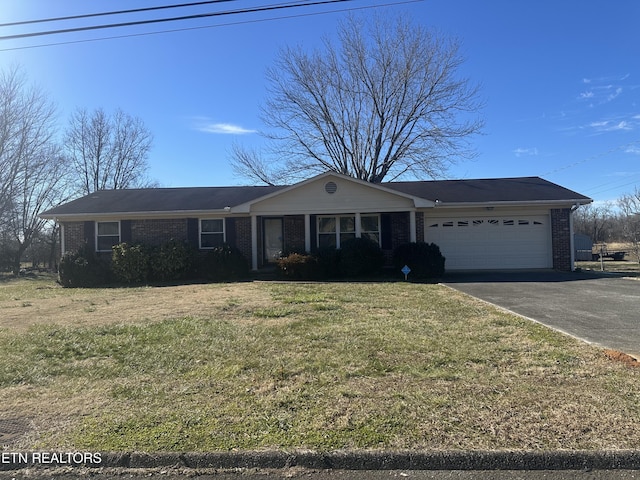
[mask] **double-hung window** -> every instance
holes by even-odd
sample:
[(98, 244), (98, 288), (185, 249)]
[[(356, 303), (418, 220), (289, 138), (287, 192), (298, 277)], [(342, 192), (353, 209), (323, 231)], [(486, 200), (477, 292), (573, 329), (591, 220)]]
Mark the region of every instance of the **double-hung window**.
[(224, 219), (202, 219), (200, 222), (200, 249), (212, 249), (223, 245), (225, 240), (224, 233)]
[(120, 243), (120, 221), (110, 221), (108, 222), (96, 222), (96, 251), (101, 252), (110, 252), (114, 246)]
[[(329, 247), (341, 248), (341, 245), (349, 239), (356, 238), (357, 234), (356, 216), (352, 215), (345, 215), (341, 216), (318, 216), (318, 248)], [(380, 223), (378, 215), (361, 215), (360, 220), (360, 236), (368, 238), (379, 244), (380, 242)]]

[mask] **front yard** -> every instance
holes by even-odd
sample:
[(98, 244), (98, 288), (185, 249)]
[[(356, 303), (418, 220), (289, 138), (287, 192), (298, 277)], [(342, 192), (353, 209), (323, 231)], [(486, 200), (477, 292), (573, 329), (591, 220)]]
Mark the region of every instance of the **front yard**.
[(239, 449), (534, 449), (629, 449), (640, 444), (640, 370), (609, 359), (602, 351), (497, 309), (440, 285), (398, 283), (280, 283), (259, 282), (122, 289), (63, 290), (47, 278), (0, 281), (0, 419), (13, 420), (28, 427), (9, 449), (30, 449), (158, 451), (209, 451)]

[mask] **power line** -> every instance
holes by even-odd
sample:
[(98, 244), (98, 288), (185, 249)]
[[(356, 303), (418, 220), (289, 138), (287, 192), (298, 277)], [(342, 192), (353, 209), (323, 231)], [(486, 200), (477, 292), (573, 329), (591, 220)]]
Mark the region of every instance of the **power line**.
[(347, 8), (304, 14), (287, 15), (262, 19), (256, 19), (245, 21), (241, 21), (195, 27), (191, 27), (133, 34), (120, 35), (90, 39), (60, 42), (0, 49), (0, 52), (31, 49), (38, 48), (94, 42), (155, 35), (213, 28), (228, 26), (240, 25), (286, 19), (299, 18), (351, 11), (365, 10), (375, 8), (379, 8), (422, 2), (425, 0), (403, 0), (399, 1), (360, 7)]
[(207, 1), (203, 1), (180, 4), (169, 5), (116, 11), (87, 14), (50, 18), (22, 21), (0, 24), (0, 28), (5, 27), (25, 25), (42, 23), (81, 19), (132, 13), (137, 13), (160, 10), (177, 8), (181, 8), (204, 5), (218, 3), (236, 1), (238, 0), (209, 0)]
[(143, 25), (169, 22), (207, 18), (245, 13), (253, 13), (293, 8), (305, 6), (312, 6), (336, 3), (349, 2), (354, 0), (323, 0), (306, 3), (270, 5), (266, 6), (219, 12), (213, 12), (176, 17), (172, 17), (157, 19), (145, 20), (108, 24), (54, 30), (4, 36), (0, 36), (0, 40), (11, 40), (51, 35), (95, 30), (122, 27)]
[(591, 156), (584, 159), (562, 167), (553, 170), (542, 174), (543, 177), (557, 173), (577, 166), (582, 164), (608, 155), (615, 152), (626, 148), (627, 149), (633, 146), (640, 144), (640, 140), (636, 140), (638, 141), (633, 141), (626, 144), (615, 147), (608, 150)]

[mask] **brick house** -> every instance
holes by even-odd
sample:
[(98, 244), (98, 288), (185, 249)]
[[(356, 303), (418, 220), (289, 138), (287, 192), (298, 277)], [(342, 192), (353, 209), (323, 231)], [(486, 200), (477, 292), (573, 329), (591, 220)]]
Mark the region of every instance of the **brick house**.
[(173, 239), (187, 242), (202, 251), (227, 243), (236, 247), (247, 257), (254, 271), (273, 262), (285, 251), (312, 251), (324, 246), (337, 246), (349, 238), (365, 236), (377, 242), (389, 257), (395, 247), (405, 242), (422, 241), (437, 243), (446, 259), (446, 270), (522, 269), (551, 268), (564, 271), (573, 269), (572, 212), (578, 205), (591, 203), (589, 198), (537, 177), (472, 180), (420, 181), (372, 184), (335, 173), (325, 173), (293, 185), (224, 187), (166, 188), (99, 191), (47, 211), (40, 217), (57, 220), (61, 227), (62, 252), (75, 250), (86, 243), (98, 252), (110, 253), (112, 245), (123, 242), (157, 245)]

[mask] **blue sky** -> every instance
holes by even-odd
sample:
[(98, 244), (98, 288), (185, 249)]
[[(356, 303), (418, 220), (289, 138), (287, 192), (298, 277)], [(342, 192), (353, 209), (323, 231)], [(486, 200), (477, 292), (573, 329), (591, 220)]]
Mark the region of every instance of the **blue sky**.
[[(255, 132), (263, 128), (258, 111), (265, 98), (265, 69), (272, 65), (279, 48), (296, 44), (311, 49), (320, 45), (321, 37), (334, 35), (337, 22), (354, 8), (391, 14), (407, 14), (418, 23), (459, 39), (466, 59), (460, 73), (480, 85), (486, 105), (482, 113), (486, 124), (483, 135), (473, 140), (479, 155), (474, 160), (461, 162), (450, 169), (449, 178), (481, 178), (507, 176), (540, 176), (601, 201), (613, 200), (640, 185), (640, 42), (637, 37), (640, 1), (550, 0), (527, 1), (427, 0), (401, 4), (401, 0), (353, 0), (345, 3), (266, 13), (259, 13), (14, 40), (0, 40), (0, 68), (21, 65), (28, 79), (39, 85), (58, 106), (61, 130), (76, 107), (121, 109), (142, 119), (154, 135), (149, 175), (163, 186), (237, 185), (247, 181), (236, 177), (228, 163), (233, 142), (259, 147), (262, 141)], [(179, 3), (165, 0), (64, 0), (5, 0), (0, 8), (0, 23)], [(218, 5), (78, 21), (0, 28), (0, 36), (106, 22), (116, 22), (276, 4), (267, 0), (235, 0)], [(187, 30), (151, 35), (138, 34), (177, 29)], [(19, 47), (80, 41), (34, 48)], [(130, 36), (97, 41), (87, 40), (125, 35)]]

